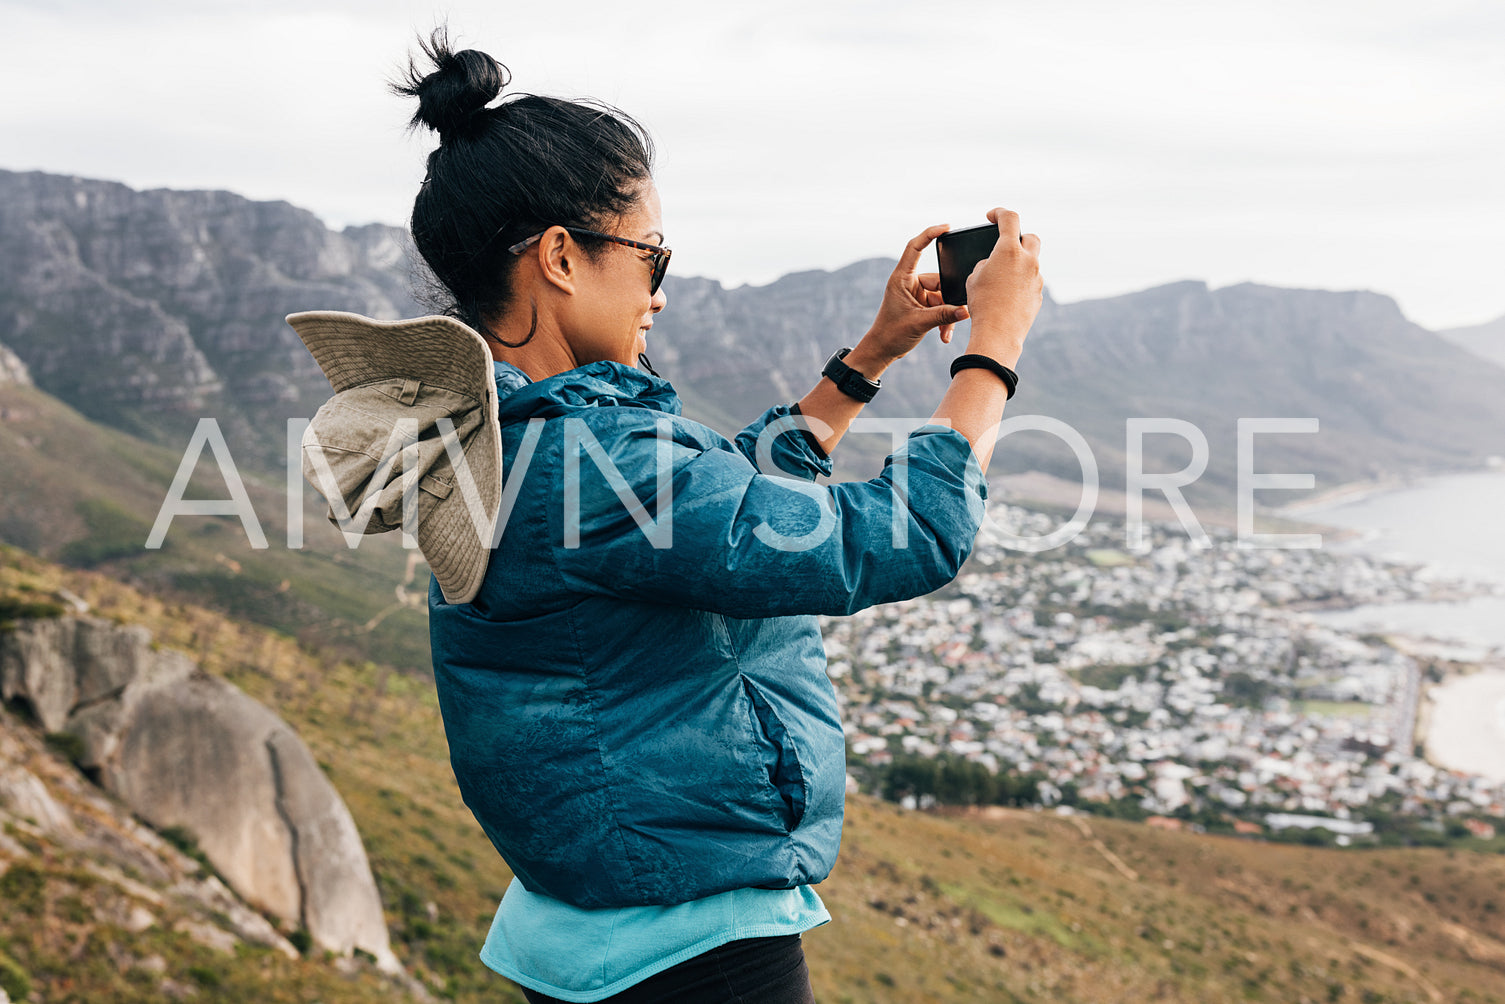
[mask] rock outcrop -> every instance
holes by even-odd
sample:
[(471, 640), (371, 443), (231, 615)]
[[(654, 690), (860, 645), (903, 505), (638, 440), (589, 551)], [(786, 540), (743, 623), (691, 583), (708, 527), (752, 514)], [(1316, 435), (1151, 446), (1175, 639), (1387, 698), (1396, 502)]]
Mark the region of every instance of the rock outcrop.
[[(274, 713), (229, 684), (201, 672), (193, 662), (179, 653), (153, 650), (149, 632), (85, 617), (24, 621), (0, 636), (0, 699), (24, 702), (45, 731), (69, 733), (79, 739), (78, 765), (155, 828), (181, 827), (193, 833), (201, 850), (235, 892), (258, 909), (307, 931), (316, 945), (345, 955), (356, 949), (372, 954), (383, 968), (396, 970), (380, 900), (365, 851), (350, 813), (299, 736)], [(37, 805), (40, 815), (54, 817), (23, 777), (8, 785), (12, 800)]]
[(28, 368), (22, 360), (12, 351), (0, 343), (0, 385), (10, 384), (33, 385)]
[[(135, 191), (116, 183), (0, 170), (0, 340), (25, 362), (37, 385), (96, 420), (182, 448), (197, 415), (216, 417), (239, 462), (276, 470), (286, 461), (286, 418), (310, 416), (330, 393), (327, 383), (282, 316), (299, 308), (345, 309), (387, 318), (423, 311), (410, 295), (410, 243), (402, 229), (377, 225), (330, 231), (313, 214), (279, 202), (254, 202), (226, 192)], [(1168, 417), (1194, 423), (1209, 440), (1210, 462), (1199, 484), (1230, 502), (1235, 479), (1238, 417), (1317, 417), (1321, 435), (1262, 438), (1260, 471), (1314, 471), (1320, 484), (1471, 466), (1504, 452), (1505, 402), (1497, 392), (1505, 371), (1409, 322), (1390, 298), (1371, 292), (1282, 289), (1245, 283), (1216, 290), (1191, 279), (1111, 298), (1060, 304), (1047, 297), (1031, 334), (1011, 419), (1034, 413), (1067, 423), (1092, 446), (1104, 486), (1122, 487), (1126, 475), (1126, 419)], [(670, 275), (665, 286), (671, 307), (656, 319), (648, 354), (684, 397), (687, 414), (731, 433), (771, 404), (798, 398), (811, 386), (830, 352), (861, 337), (873, 318), (893, 262), (874, 258), (833, 272), (807, 270), (762, 286), (724, 287), (716, 281)], [(947, 346), (929, 337), (884, 375), (884, 390), (865, 414), (922, 424), (949, 383), (948, 367), (967, 334)], [(1055, 436), (1012, 437), (994, 470), (1038, 469), (1077, 480), (1077, 459)], [(1145, 436), (1148, 471), (1176, 471), (1186, 464), (1190, 450), (1178, 435)], [(843, 473), (868, 475), (893, 444), (885, 436), (858, 434), (846, 441), (838, 458), (863, 455), (862, 466)]]
[[(1320, 435), (1273, 435), (1260, 438), (1257, 471), (1314, 472), (1321, 487), (1379, 476), (1475, 466), (1505, 451), (1505, 371), (1407, 320), (1393, 299), (1373, 292), (1288, 289), (1246, 283), (1215, 289), (1200, 281), (1183, 281), (1111, 298), (1057, 304), (1047, 292), (1020, 363), (1021, 384), (1007, 411), (1011, 421), (1034, 413), (1064, 422), (1088, 441), (1105, 487), (1124, 487), (1128, 418), (1172, 417), (1193, 423), (1210, 445), (1207, 471), (1187, 495), (1210, 497), (1230, 509), (1237, 476), (1237, 420), (1242, 417), (1282, 416), (1318, 418)], [(801, 397), (835, 347), (854, 344), (870, 323), (894, 262), (870, 259), (833, 272), (797, 272), (764, 286), (725, 288), (713, 280), (670, 277), (666, 284), (670, 307), (656, 318), (647, 349), (657, 368), (675, 383), (694, 417), (710, 416), (723, 430), (739, 428), (773, 402)], [(883, 375), (883, 391), (864, 411), (864, 420), (891, 415), (911, 429), (929, 417), (949, 383), (949, 365), (967, 339), (965, 323), (950, 346), (930, 336)], [(1052, 434), (1012, 436), (993, 463), (995, 473), (1038, 469), (1078, 483), (1082, 476), (1074, 453)], [(1190, 450), (1178, 435), (1144, 436), (1145, 471), (1172, 472), (1187, 466)], [(893, 444), (885, 435), (859, 434), (844, 440), (836, 458), (865, 453), (864, 466), (844, 473), (870, 477)]]
[(45, 748), (42, 738), (0, 709), (0, 859), (0, 872), (32, 858), (37, 841), (83, 855), (89, 863), (84, 867), (92, 877), (115, 888), (122, 895), (96, 919), (135, 932), (159, 923), (192, 924), (192, 940), (220, 949), (242, 942), (268, 946), (288, 957), (296, 959), (298, 952), (262, 915), (251, 909), (217, 877), (205, 874), (197, 862), (121, 809), (119, 802), (109, 798)]
[(257, 202), (224, 191), (136, 191), (117, 183), (32, 172), (0, 171), (0, 340), (26, 363), (37, 385), (92, 418), (177, 444), (198, 415), (215, 415), (237, 449), (254, 448), (267, 461), (282, 456), (285, 416), (310, 413), (330, 393), (327, 382), (283, 317), (292, 310), (345, 309), (384, 318), (422, 312), (409, 295), (408, 238), (401, 228), (373, 225), (331, 231), (313, 214), (282, 202)]

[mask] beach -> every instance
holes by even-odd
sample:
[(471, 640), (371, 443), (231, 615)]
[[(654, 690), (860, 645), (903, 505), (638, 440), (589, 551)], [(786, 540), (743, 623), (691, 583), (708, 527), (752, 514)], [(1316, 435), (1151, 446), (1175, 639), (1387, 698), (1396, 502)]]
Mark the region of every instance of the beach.
[(1429, 731), (1425, 741), (1428, 759), (1442, 766), (1478, 774), (1496, 780), (1505, 780), (1505, 669), (1483, 669), (1470, 674), (1454, 676), (1430, 689), (1428, 697), (1432, 705)]

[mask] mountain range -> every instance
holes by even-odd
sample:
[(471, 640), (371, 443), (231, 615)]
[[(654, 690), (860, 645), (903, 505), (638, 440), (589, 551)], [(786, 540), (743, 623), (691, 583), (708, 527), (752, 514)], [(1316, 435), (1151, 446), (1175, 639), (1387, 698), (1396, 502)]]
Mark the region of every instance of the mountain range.
[[(290, 508), (287, 419), (310, 416), (329, 395), (328, 384), (283, 318), (290, 311), (328, 307), (388, 318), (422, 313), (406, 234), (375, 224), (333, 232), (307, 211), (221, 192), (136, 191), (117, 183), (45, 174), (0, 171), (0, 537), (47, 558), (104, 570), (342, 651), (416, 671), (428, 669), (420, 560), (387, 534), (348, 550), (327, 524), (312, 492)], [(1083, 435), (1107, 489), (1123, 485), (1129, 419), (1171, 417), (1195, 424), (1208, 439), (1208, 471), (1186, 492), (1201, 514), (1232, 511), (1238, 417), (1317, 417), (1317, 435), (1269, 435), (1258, 442), (1256, 471), (1315, 473), (1318, 486), (1475, 466), (1505, 452), (1505, 367), (1471, 350), (1478, 333), (1441, 337), (1408, 321), (1390, 298), (1374, 293), (1283, 289), (1247, 284), (1218, 289), (1188, 280), (1117, 297), (1061, 305), (1047, 295), (1020, 364), (1021, 384), (1008, 417), (1060, 421)], [(713, 279), (669, 277), (669, 305), (653, 328), (649, 354), (680, 391), (688, 415), (730, 433), (774, 402), (800, 397), (833, 350), (862, 336), (894, 263), (873, 258), (839, 270), (794, 273), (766, 286), (727, 288)], [(142, 548), (196, 424), (206, 416), (219, 422), (272, 547), (256, 552), (236, 517), (196, 517), (175, 522), (161, 551)], [(917, 426), (931, 413), (965, 333), (950, 347), (932, 337), (890, 369), (868, 415)], [(1052, 434), (1012, 435), (994, 462), (996, 472), (1044, 471), (1073, 498), (1080, 471), (1073, 451)], [(892, 444), (888, 435), (852, 433), (838, 452), (838, 477), (870, 477)], [(1186, 465), (1190, 447), (1177, 435), (1146, 436), (1145, 470), (1174, 472)], [(225, 482), (206, 454), (190, 483), (189, 498), (225, 498)], [(282, 547), (299, 512), (309, 540), (302, 551)], [(1263, 504), (1292, 502), (1283, 491), (1258, 497)]]
[[(187, 998), (218, 1001), (519, 1000), (516, 990), (483, 968), (475, 954), (509, 876), (457, 795), (427, 667), (421, 562), (387, 534), (348, 551), (312, 501), (286, 506), (285, 419), (312, 414), (329, 388), (281, 316), (317, 306), (391, 317), (418, 313), (406, 235), (380, 225), (331, 231), (307, 211), (218, 192), (137, 192), (112, 182), (0, 171), (0, 543), (0, 586), (0, 634), (17, 618), (54, 617), (71, 603), (156, 640), (148, 648), (241, 688), (292, 726), (347, 805), (364, 841), (397, 958), (415, 980), (395, 984), (363, 955), (340, 961), (295, 953), (291, 929), (256, 940), (257, 917), (222, 884), (191, 833), (153, 833), (79, 773), (82, 750), (12, 706), (0, 714), (0, 998), (138, 1001)], [(1500, 855), (1411, 848), (1348, 852), (1202, 836), (1101, 819), (989, 808), (946, 818), (852, 796), (839, 868), (820, 890), (836, 922), (809, 936), (812, 976), (823, 1001), (1493, 1000), (1505, 965)], [(1180, 282), (1120, 297), (1065, 304), (1047, 298), (1028, 345), (1011, 414), (1055, 417), (1082, 432), (1110, 485), (1121, 482), (1128, 418), (1179, 417), (1205, 430), (1212, 460), (1193, 497), (1226, 505), (1234, 478), (1233, 427), (1238, 416), (1319, 417), (1318, 435), (1269, 438), (1256, 469), (1316, 472), (1319, 485), (1474, 465), (1505, 451), (1500, 361), (1486, 359), (1496, 331), (1425, 332), (1381, 295)], [(685, 398), (687, 413), (726, 431), (810, 386), (826, 356), (865, 330), (893, 262), (874, 258), (834, 272), (801, 272), (757, 288), (673, 276), (649, 352)], [(176, 524), (160, 552), (141, 546), (199, 418), (221, 423), (272, 547), (253, 552), (236, 517), (199, 516)], [(950, 348), (928, 341), (888, 373), (872, 414), (922, 421), (945, 385)], [(1011, 438), (1005, 468), (1078, 477), (1072, 454), (1046, 435)], [(861, 476), (888, 447), (884, 437), (853, 435), (842, 474)], [(1173, 436), (1149, 441), (1149, 468), (1174, 471), (1186, 461)], [(224, 498), (217, 470), (206, 460), (192, 482), (198, 497)], [(309, 546), (295, 552), (280, 545), (301, 510)]]
[[(7, 346), (40, 388), (101, 423), (181, 450), (197, 416), (217, 417), (239, 460), (273, 471), (285, 461), (285, 418), (311, 415), (329, 387), (283, 318), (290, 311), (321, 307), (395, 318), (424, 312), (410, 292), (416, 276), (405, 232), (380, 224), (330, 231), (311, 213), (280, 202), (254, 202), (225, 192), (135, 191), (121, 184), (37, 173), (0, 172), (0, 361)], [(1047, 296), (1020, 363), (1021, 385), (1009, 416), (1040, 415), (1064, 421), (1085, 436), (1109, 487), (1124, 484), (1127, 418), (1173, 417), (1197, 424), (1209, 441), (1209, 469), (1189, 495), (1228, 504), (1236, 477), (1235, 424), (1238, 417), (1316, 417), (1320, 433), (1262, 439), (1259, 470), (1313, 472), (1321, 489), (1344, 482), (1473, 466), (1505, 451), (1505, 361), (1475, 351), (1481, 335), (1438, 336), (1407, 320), (1391, 298), (1372, 292), (1287, 289), (1248, 284), (1212, 289), (1200, 281), (1182, 281), (1122, 296), (1063, 304)], [(730, 432), (774, 402), (797, 398), (815, 381), (827, 355), (859, 338), (870, 322), (893, 261), (873, 258), (833, 272), (801, 271), (764, 286), (725, 287), (713, 279), (669, 277), (669, 307), (654, 326), (649, 355), (685, 398), (687, 414)], [(932, 337), (890, 370), (869, 415), (924, 420), (940, 397), (966, 326), (951, 347)], [(1081, 477), (1075, 456), (1057, 438), (1038, 432), (1015, 436), (1000, 453), (1000, 471), (1040, 470), (1073, 480)], [(1179, 436), (1148, 436), (1146, 469), (1173, 472), (1185, 464), (1189, 449)], [(842, 474), (866, 477), (889, 444), (881, 436), (853, 436)]]
[(1438, 332), (1446, 339), (1476, 355), (1505, 367), (1505, 316), (1483, 324), (1449, 329)]

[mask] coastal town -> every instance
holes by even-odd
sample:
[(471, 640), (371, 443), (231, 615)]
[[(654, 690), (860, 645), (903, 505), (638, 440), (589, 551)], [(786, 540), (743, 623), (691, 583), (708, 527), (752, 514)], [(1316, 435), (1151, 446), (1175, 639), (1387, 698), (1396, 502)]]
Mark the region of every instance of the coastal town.
[[(1144, 546), (1128, 552), (1122, 524), (1097, 519), (1067, 544), (1035, 555), (1007, 549), (1005, 533), (1041, 537), (1056, 525), (1052, 517), (995, 503), (973, 556), (956, 582), (927, 597), (822, 621), (831, 670), (847, 725), (849, 785), (923, 808), (948, 798), (897, 767), (918, 762), (967, 764), (975, 775), (1028, 779), (1007, 788), (1019, 803), (1148, 819), (1157, 824), (1341, 844), (1391, 839), (1492, 838), (1505, 826), (1505, 782), (1436, 767), (1424, 757), (1425, 687), (1457, 667), (1380, 634), (1357, 634), (1326, 625), (1312, 612), (1338, 606), (1460, 598), (1490, 587), (1416, 574), (1418, 570), (1331, 548), (1296, 550), (1240, 548), (1231, 531), (1210, 530), (1211, 546), (1197, 547), (1178, 526), (1149, 526)], [(983, 801), (964, 789), (949, 800)]]

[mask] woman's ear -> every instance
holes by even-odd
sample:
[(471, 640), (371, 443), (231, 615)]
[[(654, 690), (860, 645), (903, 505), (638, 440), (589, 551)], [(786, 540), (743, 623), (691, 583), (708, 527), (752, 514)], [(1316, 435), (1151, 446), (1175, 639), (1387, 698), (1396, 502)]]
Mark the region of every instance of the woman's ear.
[(553, 226), (546, 231), (537, 243), (535, 251), (543, 279), (563, 292), (573, 293), (578, 271), (577, 264), (580, 251), (563, 226)]

